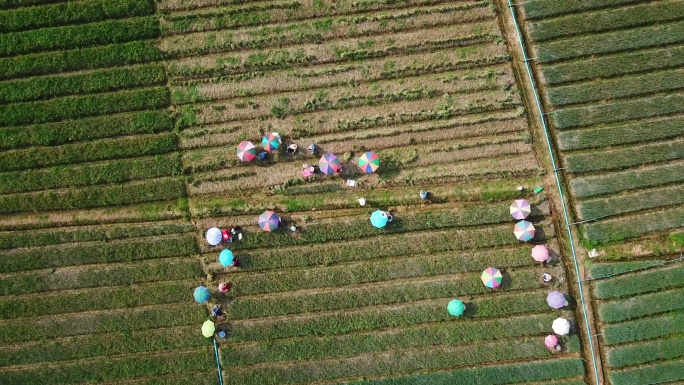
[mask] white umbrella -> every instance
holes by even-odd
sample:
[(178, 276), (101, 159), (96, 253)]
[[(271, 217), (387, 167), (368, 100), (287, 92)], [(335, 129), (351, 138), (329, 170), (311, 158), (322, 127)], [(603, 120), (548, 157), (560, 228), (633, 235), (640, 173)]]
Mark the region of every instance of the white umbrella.
[(570, 324), (568, 320), (563, 318), (558, 318), (553, 321), (552, 328), (554, 332), (555, 333), (559, 335), (565, 335), (569, 334), (570, 328)]
[(220, 229), (215, 227), (209, 228), (206, 234), (206, 239), (209, 244), (213, 246), (215, 246), (219, 244), (222, 240), (222, 233)]

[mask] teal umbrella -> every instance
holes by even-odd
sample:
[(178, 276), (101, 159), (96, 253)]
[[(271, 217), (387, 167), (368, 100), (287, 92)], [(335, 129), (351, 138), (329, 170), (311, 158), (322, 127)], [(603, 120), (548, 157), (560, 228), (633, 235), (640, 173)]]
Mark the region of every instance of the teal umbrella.
[(201, 303), (206, 303), (210, 298), (210, 293), (209, 289), (203, 286), (198, 286), (194, 291), (193, 295), (196, 302)]
[(448, 304), (447, 309), (449, 313), (453, 316), (461, 316), (464, 312), (466, 308), (463, 302), (457, 299), (452, 299)]
[(370, 220), (372, 225), (377, 228), (384, 228), (386, 225), (388, 221), (388, 217), (386, 212), (380, 210), (376, 210), (376, 211), (372, 213)]
[(235, 262), (234, 261), (234, 257), (232, 251), (228, 250), (229, 249), (225, 249), (220, 253), (219, 258), (219, 263), (223, 266), (225, 267), (230, 266), (234, 266)]

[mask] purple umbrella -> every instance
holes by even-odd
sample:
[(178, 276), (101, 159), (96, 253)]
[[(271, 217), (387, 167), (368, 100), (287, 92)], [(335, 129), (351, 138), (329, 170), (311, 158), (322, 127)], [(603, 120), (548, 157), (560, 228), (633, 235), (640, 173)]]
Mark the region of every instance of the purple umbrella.
[(563, 307), (568, 305), (568, 303), (563, 293), (556, 291), (552, 291), (554, 292), (549, 293), (547, 297), (547, 302), (549, 306), (555, 309), (559, 309)]
[(513, 217), (515, 219), (521, 220), (526, 218), (530, 215), (531, 211), (531, 207), (528, 201), (523, 199), (519, 199), (514, 201), (510, 208), (510, 213)]
[(332, 154), (325, 154), (320, 158), (319, 163), (319, 167), (322, 173), (330, 175), (330, 174), (334, 174), (338, 173), (341, 169), (339, 159), (336, 155)]
[(266, 211), (260, 215), (258, 219), (258, 223), (262, 230), (270, 232), (277, 228), (280, 223), (280, 219), (276, 213), (272, 211)]

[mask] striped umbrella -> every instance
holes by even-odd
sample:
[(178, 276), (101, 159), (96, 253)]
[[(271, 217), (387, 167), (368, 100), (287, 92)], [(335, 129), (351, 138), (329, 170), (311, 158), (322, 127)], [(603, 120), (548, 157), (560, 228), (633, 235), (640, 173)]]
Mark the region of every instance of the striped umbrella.
[(245, 162), (249, 162), (253, 160), (256, 156), (256, 148), (254, 144), (250, 141), (241, 141), (237, 147), (237, 157), (241, 160)]
[(358, 164), (361, 170), (365, 173), (372, 173), (376, 171), (379, 167), (380, 163), (379, 156), (374, 152), (365, 152), (359, 159)]
[(266, 211), (260, 215), (258, 219), (259, 226), (265, 231), (270, 232), (278, 227), (280, 223), (280, 219), (276, 213), (272, 211)]
[(489, 267), (482, 272), (481, 279), (485, 286), (493, 289), (501, 285), (502, 280), (502, 276), (501, 272), (497, 269), (493, 267)]
[(319, 167), (322, 173), (330, 175), (337, 173), (341, 170), (339, 159), (336, 155), (332, 154), (325, 154), (320, 158), (319, 163)]
[(272, 133), (267, 136), (264, 136), (262, 140), (262, 147), (263, 147), (265, 151), (271, 152), (275, 152), (279, 146), (282, 142), (282, 140), (278, 133)]
[(519, 199), (514, 201), (510, 208), (510, 213), (513, 217), (515, 219), (521, 220), (526, 218), (530, 215), (531, 211), (531, 207), (528, 201), (523, 199)]
[(531, 222), (522, 220), (515, 224), (514, 233), (518, 240), (525, 242), (533, 239), (535, 234), (535, 228)]
[(219, 262), (222, 266), (226, 267), (230, 266), (234, 266), (235, 262), (234, 256), (231, 250), (225, 249), (219, 254)]

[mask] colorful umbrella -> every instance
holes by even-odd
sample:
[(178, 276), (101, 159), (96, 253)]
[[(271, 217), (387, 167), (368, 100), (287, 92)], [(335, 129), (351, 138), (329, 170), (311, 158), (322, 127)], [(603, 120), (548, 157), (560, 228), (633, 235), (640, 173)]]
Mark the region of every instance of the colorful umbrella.
[(555, 309), (559, 309), (563, 307), (568, 305), (568, 303), (563, 293), (556, 291), (551, 291), (547, 296), (547, 302), (549, 306)]
[(195, 301), (201, 304), (206, 303), (210, 298), (210, 293), (209, 289), (203, 286), (200, 286), (195, 289), (193, 294)]
[(519, 199), (514, 201), (510, 208), (510, 213), (513, 217), (515, 219), (521, 220), (526, 218), (530, 215), (531, 211), (531, 207), (528, 201), (523, 199)]
[(282, 140), (279, 135), (280, 134), (274, 133), (272, 133), (267, 136), (264, 136), (262, 140), (262, 147), (263, 147), (265, 151), (271, 152), (275, 152), (279, 146), (282, 142)]
[(522, 220), (515, 224), (514, 233), (518, 240), (525, 242), (533, 239), (535, 234), (535, 228), (532, 223), (524, 220)]
[(463, 314), (466, 308), (463, 302), (457, 299), (452, 299), (448, 304), (447, 309), (449, 313), (453, 316), (459, 316)]
[(266, 211), (260, 215), (258, 219), (258, 223), (262, 230), (270, 232), (278, 227), (280, 223), (280, 219), (277, 214), (272, 211)]
[(219, 244), (222, 240), (222, 233), (220, 229), (215, 227), (211, 227), (213, 228), (208, 229), (206, 235), (206, 239), (208, 243), (212, 246), (215, 246)]
[(234, 258), (232, 251), (228, 250), (229, 249), (225, 249), (220, 253), (219, 258), (219, 262), (222, 266), (226, 267), (230, 266), (234, 266), (235, 261)]
[(553, 321), (552, 328), (554, 332), (555, 333), (559, 335), (566, 335), (569, 333), (570, 329), (570, 324), (568, 320), (563, 318), (557, 318), (557, 319)]
[(497, 269), (493, 267), (489, 267), (482, 272), (481, 279), (484, 285), (488, 287), (493, 289), (497, 287), (501, 284), (502, 280), (502, 276), (501, 272)]
[(558, 338), (554, 335), (549, 335), (545, 337), (544, 342), (547, 348), (553, 349), (554, 348), (558, 345)]
[(532, 250), (531, 255), (535, 261), (540, 262), (548, 262), (550, 258), (548, 249), (543, 245), (537, 245), (532, 248)]
[(374, 152), (365, 152), (359, 159), (358, 164), (361, 170), (365, 173), (372, 173), (376, 171), (379, 167), (380, 163), (379, 156)]
[(328, 175), (338, 173), (341, 169), (338, 157), (333, 154), (325, 154), (320, 158), (319, 163), (319, 168), (323, 173)]
[(256, 148), (254, 144), (250, 141), (241, 141), (237, 147), (237, 157), (241, 160), (245, 162), (249, 162), (256, 158)]
[(370, 218), (370, 221), (373, 226), (377, 228), (384, 228), (386, 225), (388, 221), (387, 214), (386, 212), (379, 210), (375, 210), (372, 214)]
[(204, 337), (208, 338), (212, 337), (215, 331), (215, 327), (214, 323), (210, 320), (206, 320), (203, 324), (201, 330)]

